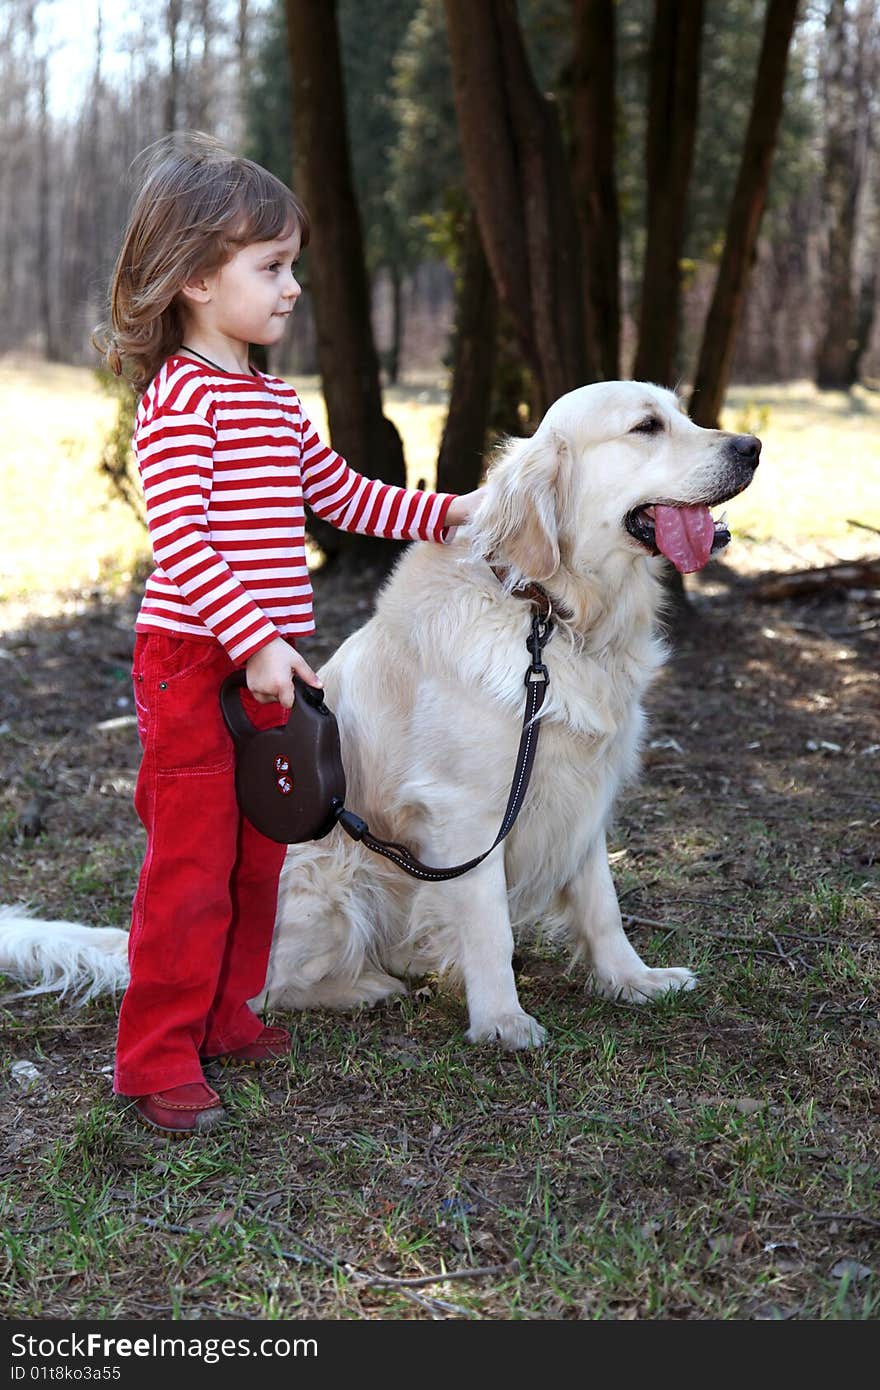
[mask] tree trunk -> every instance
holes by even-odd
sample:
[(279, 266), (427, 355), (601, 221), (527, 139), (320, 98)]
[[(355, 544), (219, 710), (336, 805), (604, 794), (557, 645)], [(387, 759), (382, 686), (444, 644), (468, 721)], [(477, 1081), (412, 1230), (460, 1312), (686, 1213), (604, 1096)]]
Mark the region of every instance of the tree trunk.
[(825, 329), (817, 352), (816, 383), (820, 389), (850, 389), (858, 375), (860, 305), (855, 294), (853, 268), (859, 199), (865, 170), (868, 141), (867, 123), (871, 107), (870, 93), (865, 90), (864, 73), (867, 39), (842, 0), (832, 0), (826, 18), (825, 110), (826, 114), (824, 205), (829, 220), (824, 279)]
[(650, 59), (650, 87), (646, 155), (647, 199), (646, 216), (647, 230), (637, 348), (633, 370), (633, 377), (671, 387), (676, 376), (676, 356), (681, 298), (680, 265), (684, 235), (687, 192), (690, 180), (697, 123), (700, 53), (703, 19), (703, 0), (656, 0)]
[(855, 340), (850, 365), (850, 374), (853, 382), (859, 381), (862, 358), (867, 351), (871, 340), (876, 314), (878, 287), (878, 264), (880, 260), (880, 160), (877, 156), (876, 129), (872, 122), (876, 120), (876, 103), (871, 100), (880, 83), (880, 34), (876, 22), (876, 10), (872, 0), (862, 0), (858, 15), (860, 83), (860, 135), (859, 154), (864, 173), (863, 184), (866, 194), (863, 221), (863, 242), (857, 259), (860, 263), (857, 276)]
[[(383, 416), (377, 352), (372, 330), (360, 217), (353, 186), (335, 0), (286, 0), (296, 155), (296, 184), (311, 217), (312, 236), (308, 251), (310, 288), (313, 296), (319, 362), (333, 447), (360, 473), (400, 485), (406, 481), (402, 442), (393, 424)], [(364, 552), (358, 537), (346, 537), (313, 519), (313, 533), (329, 554)], [(398, 548), (369, 538), (370, 559), (389, 558)]]
[(591, 374), (585, 356), (577, 225), (565, 152), (556, 107), (538, 91), (523, 43), (514, 0), (445, 0), (455, 99), (466, 179), (496, 290), (512, 321), (520, 348), (535, 377), (542, 406), (586, 381)]
[(169, 69), (166, 88), (164, 123), (166, 132), (171, 132), (177, 129), (180, 109), (180, 73), (177, 49), (179, 28), (182, 15), (182, 0), (167, 0), (166, 9), (166, 22), (169, 47)]
[(187, 60), (187, 115), (190, 128), (201, 130), (212, 129), (211, 112), (213, 104), (214, 83), (212, 70), (213, 60), (211, 48), (214, 31), (214, 19), (211, 8), (211, 0), (199, 0), (196, 7), (199, 27), (202, 40), (202, 52), (197, 61)]
[(449, 406), (438, 458), (437, 486), (441, 491), (467, 492), (478, 486), (482, 468), (483, 451), (490, 410), (497, 332), (497, 299), (474, 215), (469, 218), (464, 238), (462, 271), (458, 292), (453, 372)]
[(573, 70), (571, 176), (579, 225), (584, 281), (584, 323), (588, 359), (606, 381), (618, 378), (620, 371), (620, 227), (615, 169), (616, 123), (615, 84), (615, 0), (574, 0), (574, 41)]
[[(37, 154), (37, 229), (36, 246), (38, 273), (38, 316), (43, 338), (45, 356), (49, 361), (61, 359), (55, 332), (50, 285), (51, 265), (50, 222), (50, 198), (51, 184), (49, 162), (48, 62), (44, 54), (36, 60), (36, 93), (37, 103), (36, 118)], [(31, 2), (26, 11), (27, 30), (31, 53), (36, 49), (36, 5)]]
[(468, 190), (474, 207), (485, 252), (501, 303), (505, 306), (527, 361), (535, 357), (531, 324), (529, 272), (521, 203), (517, 153), (509, 126), (504, 69), (498, 36), (495, 0), (477, 5), (445, 0), (457, 118)]
[(391, 385), (396, 385), (399, 379), (404, 321), (403, 296), (403, 277), (399, 263), (395, 260), (388, 267), (390, 276), (392, 295), (392, 338), (386, 364), (387, 381)]
[(520, 352), (506, 312), (498, 305), (493, 377), (489, 408), (488, 427), (489, 441), (502, 437), (525, 437), (534, 432), (541, 419), (539, 404), (534, 400), (534, 378)]
[(849, 367), (849, 373), (852, 383), (858, 382), (860, 376), (861, 360), (868, 348), (872, 336), (876, 310), (878, 284), (876, 268), (877, 259), (880, 254), (880, 239), (875, 228), (872, 244), (873, 255), (869, 258), (860, 281), (856, 309), (856, 321), (853, 347)]
[[(675, 381), (681, 294), (680, 263), (684, 236), (687, 193), (690, 182), (697, 121), (704, 0), (656, 0), (651, 44), (649, 105), (645, 155), (647, 187), (646, 218), (647, 230), (637, 342), (632, 377), (672, 387)], [(689, 614), (690, 606), (682, 575), (671, 568), (663, 581), (667, 596), (667, 622), (671, 629), (678, 628)]]
[(241, 130), (246, 129), (251, 70), (251, 17), (248, 11), (248, 0), (238, 0), (238, 12), (235, 39), (237, 58), (237, 86), (238, 114)]
[(50, 168), (47, 58), (43, 56), (39, 62), (39, 126), (38, 130), (39, 166), (38, 184), (39, 216), (38, 245), (40, 319), (42, 323), (45, 355), (48, 361), (60, 361), (62, 356), (57, 338), (55, 320), (53, 313), (50, 274), (51, 257), (50, 230), (50, 211), (51, 179)]
[(763, 38), (749, 121), (736, 186), (728, 215), (724, 248), (711, 304), (705, 324), (689, 411), (695, 422), (707, 428), (717, 426), (729, 379), (733, 353), (763, 211), (782, 111), (788, 53), (795, 22), (798, 0), (768, 0)]

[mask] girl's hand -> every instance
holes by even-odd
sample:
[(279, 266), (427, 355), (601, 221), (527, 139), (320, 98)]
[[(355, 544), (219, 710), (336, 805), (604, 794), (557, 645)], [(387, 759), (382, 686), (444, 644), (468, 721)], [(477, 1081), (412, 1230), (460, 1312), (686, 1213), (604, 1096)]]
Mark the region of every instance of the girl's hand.
[(294, 701), (294, 690), (292, 676), (294, 671), (309, 685), (320, 687), (320, 680), (305, 660), (279, 636), (256, 652), (246, 663), (247, 686), (258, 703), (280, 702), (285, 708), (292, 708)]
[(447, 511), (445, 519), (446, 526), (451, 527), (464, 525), (471, 521), (486, 493), (486, 488), (483, 486), (472, 492), (455, 497)]

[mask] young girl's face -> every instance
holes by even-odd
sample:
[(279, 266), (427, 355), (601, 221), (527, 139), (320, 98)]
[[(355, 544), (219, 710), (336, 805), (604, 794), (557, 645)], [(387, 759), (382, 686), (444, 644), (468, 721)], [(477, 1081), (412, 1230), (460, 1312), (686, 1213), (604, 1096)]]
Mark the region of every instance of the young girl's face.
[(282, 337), (288, 318), (301, 292), (301, 287), (295, 277), (294, 268), (300, 249), (300, 233), (296, 231), (278, 240), (253, 243), (244, 247), (216, 271), (203, 274), (183, 289), (187, 311), (199, 328), (225, 337), (236, 343), (271, 345)]

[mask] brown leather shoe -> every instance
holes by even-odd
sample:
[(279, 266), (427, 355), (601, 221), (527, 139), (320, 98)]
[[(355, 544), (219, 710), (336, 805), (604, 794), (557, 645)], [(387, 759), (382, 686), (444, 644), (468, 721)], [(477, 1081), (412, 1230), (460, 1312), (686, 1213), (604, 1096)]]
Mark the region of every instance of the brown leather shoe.
[(220, 1054), (212, 1054), (209, 1060), (216, 1060), (257, 1065), (263, 1062), (271, 1062), (287, 1056), (291, 1049), (291, 1035), (285, 1028), (266, 1026), (256, 1039), (250, 1043)]
[(136, 1098), (134, 1104), (140, 1119), (150, 1127), (161, 1132), (181, 1137), (205, 1132), (223, 1123), (227, 1116), (216, 1092), (203, 1082), (182, 1085)]

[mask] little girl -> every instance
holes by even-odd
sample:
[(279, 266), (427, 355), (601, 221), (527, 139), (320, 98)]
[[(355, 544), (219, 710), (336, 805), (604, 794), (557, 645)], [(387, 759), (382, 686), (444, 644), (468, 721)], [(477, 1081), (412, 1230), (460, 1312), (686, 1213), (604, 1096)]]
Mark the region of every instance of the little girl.
[(313, 632), (312, 594), (304, 551), (304, 503), (340, 529), (396, 539), (444, 541), (446, 529), (469, 520), (480, 494), (461, 496), (407, 490), (362, 477), (320, 440), (292, 387), (249, 366), (249, 344), (277, 344), (301, 292), (293, 270), (310, 234), (307, 213), (291, 191), (258, 164), (231, 155), (205, 136), (163, 141), (133, 208), (112, 281), (110, 322), (94, 340), (117, 376), (124, 371), (140, 395), (134, 438), (156, 568), (148, 580), (136, 625), (133, 676), (142, 759), (134, 801), (147, 833), (146, 853), (134, 901), (129, 943), (130, 979), (119, 1017), (114, 1087), (151, 1127), (174, 1134), (205, 1131), (226, 1118), (217, 1093), (205, 1083), (201, 1061), (214, 1056), (256, 1062), (286, 1055), (291, 1037), (284, 1029), (264, 1026), (248, 1004), (265, 982), (284, 847), (262, 836), (239, 812), (235, 798), (233, 748), (219, 708), (219, 686), (234, 668), (245, 666), (248, 690), (241, 693), (252, 722), (263, 729), (284, 722), (294, 699), (292, 672), (314, 685), (318, 678), (295, 648), (295, 639)]

